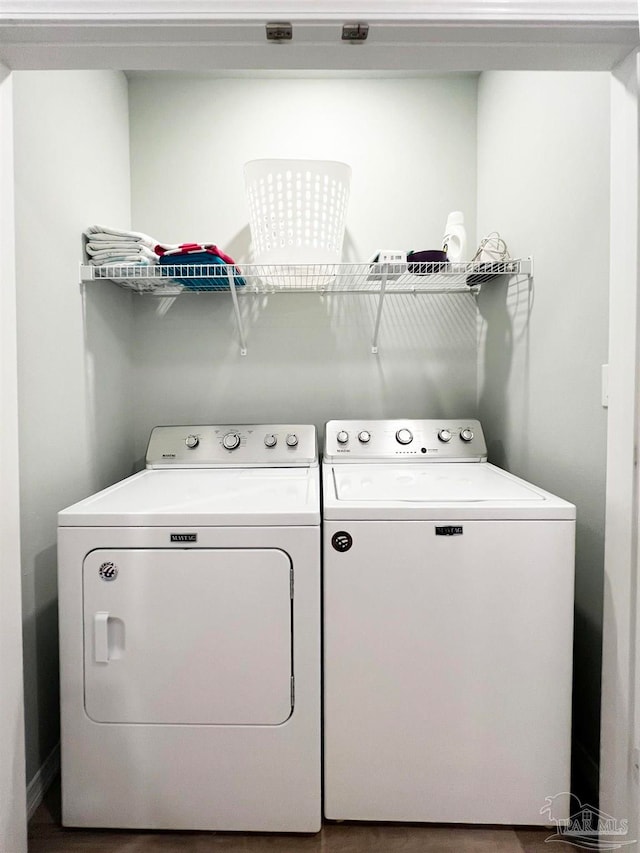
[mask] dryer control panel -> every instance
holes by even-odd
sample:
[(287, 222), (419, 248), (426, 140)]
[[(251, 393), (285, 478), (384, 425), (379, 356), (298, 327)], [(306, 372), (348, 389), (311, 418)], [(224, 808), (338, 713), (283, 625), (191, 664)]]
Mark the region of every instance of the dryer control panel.
[(316, 426), (307, 424), (229, 424), (216, 425), (157, 426), (152, 430), (147, 449), (146, 468), (207, 468), (310, 467), (318, 464)]
[(439, 462), (481, 462), (487, 460), (487, 449), (480, 421), (472, 419), (453, 420), (375, 420), (361, 421), (351, 420), (329, 421), (325, 428), (324, 460), (334, 462), (382, 461)]

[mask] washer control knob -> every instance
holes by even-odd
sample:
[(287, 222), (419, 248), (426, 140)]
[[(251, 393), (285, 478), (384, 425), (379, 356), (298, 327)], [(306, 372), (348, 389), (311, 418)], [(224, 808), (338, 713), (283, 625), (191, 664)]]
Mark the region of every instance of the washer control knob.
[(199, 436), (191, 434), (187, 436), (185, 440), (185, 444), (188, 448), (192, 449), (196, 448), (199, 444)]
[(296, 434), (292, 433), (289, 433), (286, 438), (286, 442), (287, 446), (292, 447), (292, 448), (297, 446), (298, 442), (298, 438)]
[(465, 442), (471, 442), (474, 437), (473, 431), (469, 428), (464, 428), (460, 433), (460, 438)]
[(361, 430), (358, 435), (358, 438), (361, 443), (365, 444), (369, 442), (371, 438), (371, 436), (370, 432), (366, 430)]
[(413, 435), (409, 429), (403, 428), (396, 432), (396, 439), (400, 444), (405, 445), (410, 444), (413, 440)]
[(438, 439), (443, 442), (446, 443), (450, 441), (452, 437), (451, 431), (447, 429), (441, 429), (438, 433)]
[(223, 446), (228, 450), (233, 450), (237, 448), (240, 444), (240, 435), (236, 432), (231, 432), (224, 435), (222, 442)]
[(342, 430), (337, 433), (336, 439), (337, 438), (338, 443), (342, 444), (346, 444), (348, 442), (349, 436), (348, 432), (344, 430)]
[(271, 448), (277, 445), (277, 437), (273, 434), (267, 434), (264, 438), (264, 443), (266, 447)]

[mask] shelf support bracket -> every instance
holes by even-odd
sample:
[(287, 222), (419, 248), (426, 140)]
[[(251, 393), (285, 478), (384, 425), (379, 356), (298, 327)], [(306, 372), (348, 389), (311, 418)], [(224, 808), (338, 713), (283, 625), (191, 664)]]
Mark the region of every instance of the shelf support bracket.
[(383, 264), (381, 267), (381, 274), (382, 278), (375, 323), (371, 350), (372, 354), (378, 354), (378, 345), (379, 331), (386, 289), (388, 272), (389, 268), (388, 264)]
[(227, 273), (233, 304), (240, 345), (240, 353), (243, 357), (247, 354), (247, 350), (243, 326), (239, 306), (235, 282), (235, 274), (236, 270), (235, 266), (227, 266)]

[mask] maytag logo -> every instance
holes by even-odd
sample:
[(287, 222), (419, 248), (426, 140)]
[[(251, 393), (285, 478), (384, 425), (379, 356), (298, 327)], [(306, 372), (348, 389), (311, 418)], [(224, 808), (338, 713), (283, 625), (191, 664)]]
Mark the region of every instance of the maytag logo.
[(170, 536), (170, 542), (197, 542), (197, 533), (171, 533)]
[(435, 534), (438, 536), (452, 536), (463, 535), (463, 526), (435, 526)]

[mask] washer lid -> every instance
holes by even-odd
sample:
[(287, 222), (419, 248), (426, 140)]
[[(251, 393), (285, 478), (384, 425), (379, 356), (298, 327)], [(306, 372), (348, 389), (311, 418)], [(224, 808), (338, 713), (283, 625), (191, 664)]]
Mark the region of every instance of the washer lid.
[(318, 525), (320, 520), (319, 497), (319, 476), (317, 468), (284, 468), (280, 469), (218, 469), (144, 470), (58, 513), (58, 523), (62, 526), (221, 526)]
[(446, 516), (455, 517), (500, 517), (511, 518), (534, 517), (575, 517), (575, 508), (567, 502), (488, 463), (442, 463), (437, 465), (385, 464), (324, 465), (325, 518), (429, 518)]

